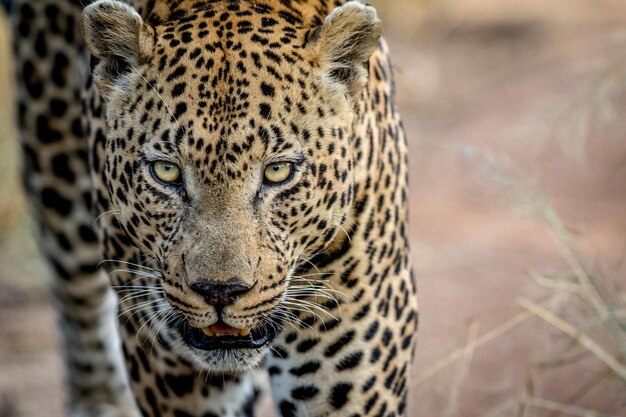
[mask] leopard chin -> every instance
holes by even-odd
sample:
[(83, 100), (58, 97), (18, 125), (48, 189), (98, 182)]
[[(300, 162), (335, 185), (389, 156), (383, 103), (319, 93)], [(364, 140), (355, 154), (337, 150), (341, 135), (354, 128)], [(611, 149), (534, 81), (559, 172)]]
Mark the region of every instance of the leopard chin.
[(266, 354), (269, 350), (269, 345), (256, 349), (248, 349), (228, 350), (220, 349), (209, 351), (204, 351), (187, 346), (180, 349), (187, 349), (187, 353), (192, 359), (191, 361), (195, 368), (201, 372), (231, 374), (236, 374), (254, 369), (259, 368)]

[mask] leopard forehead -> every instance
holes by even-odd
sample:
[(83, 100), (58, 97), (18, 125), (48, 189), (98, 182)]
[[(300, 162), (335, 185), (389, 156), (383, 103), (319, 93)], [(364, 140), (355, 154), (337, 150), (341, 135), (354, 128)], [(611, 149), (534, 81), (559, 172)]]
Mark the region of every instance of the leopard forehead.
[[(194, 118), (210, 119), (216, 123), (223, 123), (256, 112), (262, 119), (269, 119), (272, 112), (271, 103), (282, 97), (289, 103), (299, 94), (302, 105), (314, 95), (317, 101), (323, 101), (323, 97), (317, 96), (319, 92), (311, 82), (311, 73), (316, 64), (311, 51), (304, 47), (304, 38), (309, 31), (297, 28), (287, 22), (281, 22), (271, 17), (249, 11), (245, 13), (211, 9), (178, 21), (172, 21), (156, 27), (153, 57), (153, 74), (169, 87), (163, 92), (174, 101), (196, 103)], [(184, 110), (184, 105), (175, 111), (175, 117)], [(210, 131), (215, 126), (207, 126)]]
[[(314, 253), (330, 243), (341, 229), (331, 225), (342, 219), (353, 197), (350, 139), (353, 115), (344, 80), (334, 80), (324, 68), (319, 51), (307, 44), (314, 30), (302, 26), (292, 17), (243, 3), (234, 11), (227, 3), (141, 29), (138, 58), (121, 62), (104, 56), (118, 66), (107, 70), (121, 73), (107, 97), (107, 177), (113, 206), (123, 208), (119, 218), (122, 226), (138, 246), (163, 258), (172, 253), (187, 252), (195, 249), (177, 247), (177, 238), (206, 227), (231, 228), (237, 220), (247, 235), (260, 236), (250, 254), (275, 238), (263, 235), (289, 234), (271, 249), (280, 253), (287, 272), (301, 253)], [(184, 199), (155, 182), (146, 166), (156, 160), (166, 160), (180, 165), (185, 174)], [(291, 183), (266, 192), (260, 188), (263, 166), (282, 159), (301, 164)], [(207, 218), (224, 220), (221, 224), (208, 225)], [(214, 215), (215, 211), (234, 213), (230, 216)], [(216, 243), (205, 239), (210, 247)], [(233, 257), (212, 254), (225, 259)]]
[[(181, 13), (174, 11), (165, 19), (155, 15), (144, 20), (136, 11), (120, 2), (102, 0), (86, 8), (82, 23), (88, 48), (99, 61), (93, 69), (94, 80), (107, 105), (107, 157), (118, 163), (117, 157), (122, 152), (147, 159), (137, 151), (148, 149), (152, 154), (176, 155), (200, 167), (210, 167), (219, 181), (232, 176), (228, 169), (254, 164), (285, 154), (290, 158), (300, 154), (312, 160), (349, 159), (347, 147), (338, 143), (349, 138), (354, 105), (366, 82), (366, 65), (380, 38), (380, 23), (372, 7), (351, 3), (335, 8), (318, 27), (319, 20), (309, 18), (305, 25), (301, 16), (282, 4), (261, 5), (256, 2), (204, 2)], [(246, 154), (247, 159), (239, 160), (240, 154)]]
[[(205, 10), (177, 20), (171, 20), (154, 28), (153, 48), (149, 59), (132, 68), (127, 80), (110, 99), (115, 114), (110, 115), (110, 131), (119, 131), (117, 149), (125, 149), (129, 141), (154, 153), (180, 158), (181, 162), (195, 164), (197, 168), (208, 167), (208, 174), (218, 181), (239, 176), (251, 166), (280, 156), (297, 157), (302, 155), (316, 159), (320, 149), (340, 150), (343, 158), (347, 156), (347, 144), (342, 145), (351, 117), (345, 95), (320, 74), (316, 54), (304, 45), (311, 30), (297, 26), (294, 16), (276, 15), (250, 5), (248, 9), (238, 5), (235, 12), (230, 5)], [(336, 141), (330, 148), (322, 143)]]

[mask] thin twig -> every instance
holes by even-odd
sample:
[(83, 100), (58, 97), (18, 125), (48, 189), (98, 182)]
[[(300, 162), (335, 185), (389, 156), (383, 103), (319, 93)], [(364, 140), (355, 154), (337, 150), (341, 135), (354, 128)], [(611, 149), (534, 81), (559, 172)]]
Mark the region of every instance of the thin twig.
[(528, 397), (525, 402), (529, 407), (539, 408), (573, 416), (582, 417), (619, 417), (617, 416), (611, 415), (597, 411), (583, 408), (576, 406), (564, 404), (544, 399), (533, 397)]
[[(498, 337), (531, 318), (535, 315), (529, 311), (524, 311), (479, 337), (471, 344), (469, 344), (453, 352), (446, 357), (440, 360), (434, 365), (418, 374), (413, 381), (414, 386), (421, 384), (452, 364), (458, 360), (472, 352), (476, 349)], [(559, 294), (542, 303), (542, 305), (549, 308), (561, 301), (566, 296), (563, 294)]]
[(518, 298), (518, 304), (540, 318), (549, 323), (569, 336), (591, 352), (616, 373), (626, 383), (626, 368), (596, 342), (586, 335), (581, 333), (572, 325), (549, 311), (544, 307), (536, 304), (525, 298)]
[(458, 415), (460, 399), (460, 387), (462, 383), (468, 376), (470, 371), (473, 358), (476, 347), (476, 340), (477, 340), (480, 328), (480, 323), (477, 320), (470, 325), (466, 347), (468, 347), (462, 367), (454, 379), (449, 390), (448, 401), (445, 410), (442, 414), (445, 417), (450, 417)]
[[(595, 375), (582, 387), (571, 396), (567, 399), (566, 404), (573, 404), (577, 402), (581, 398), (588, 393), (591, 389), (595, 388), (598, 384), (611, 374), (611, 370), (608, 368), (604, 368)], [(558, 411), (554, 411), (553, 413), (547, 417), (558, 417)]]

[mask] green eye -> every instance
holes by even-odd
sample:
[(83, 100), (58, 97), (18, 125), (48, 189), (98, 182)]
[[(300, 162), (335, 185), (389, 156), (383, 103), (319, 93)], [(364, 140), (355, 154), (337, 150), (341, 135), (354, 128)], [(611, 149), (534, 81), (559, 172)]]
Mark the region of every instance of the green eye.
[(286, 181), (291, 176), (293, 169), (292, 163), (286, 162), (278, 162), (267, 165), (264, 172), (264, 179), (265, 183), (272, 184), (277, 184)]
[(158, 180), (164, 183), (169, 184), (175, 184), (180, 182), (181, 173), (180, 168), (176, 165), (172, 163), (165, 161), (156, 161), (151, 164), (151, 170), (154, 177)]

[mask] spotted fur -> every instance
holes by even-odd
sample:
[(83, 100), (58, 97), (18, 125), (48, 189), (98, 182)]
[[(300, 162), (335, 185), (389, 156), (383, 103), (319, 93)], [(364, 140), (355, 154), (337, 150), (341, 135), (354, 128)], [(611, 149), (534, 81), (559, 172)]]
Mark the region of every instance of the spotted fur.
[[(262, 388), (269, 385), (280, 416), (405, 416), (409, 374), (417, 324), (417, 303), (408, 250), (406, 140), (395, 104), (391, 65), (374, 8), (355, 2), (320, 0), (175, 0), (97, 1), (84, 8), (80, 1), (15, 0), (12, 7), (18, 74), (18, 104), (25, 160), (25, 183), (41, 225), (42, 245), (57, 276), (55, 291), (61, 315), (72, 413), (77, 416), (252, 416)], [(219, 320), (232, 328), (252, 328), (268, 336), (270, 343), (255, 348), (206, 350), (191, 347), (184, 330), (208, 327)], [(274, 185), (263, 180), (264, 168), (277, 161), (294, 167), (287, 180)], [(180, 182), (164, 183), (154, 174), (154, 161), (166, 161), (181, 168)], [(223, 300), (208, 285), (224, 285), (236, 281), (238, 290)], [(123, 355), (119, 352), (112, 318), (115, 302)]]

